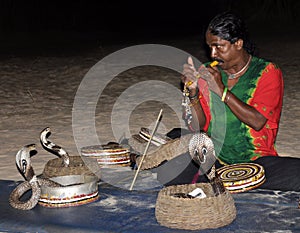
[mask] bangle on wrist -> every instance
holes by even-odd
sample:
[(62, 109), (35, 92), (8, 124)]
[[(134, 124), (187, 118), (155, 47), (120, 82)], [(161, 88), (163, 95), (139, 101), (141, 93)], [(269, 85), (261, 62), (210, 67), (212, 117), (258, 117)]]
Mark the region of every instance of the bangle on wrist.
[(227, 104), (231, 96), (231, 94), (228, 89), (225, 100), (224, 101), (225, 104)]
[(225, 100), (225, 99), (228, 89), (226, 86), (223, 91), (222, 97), (221, 100), (223, 103)]

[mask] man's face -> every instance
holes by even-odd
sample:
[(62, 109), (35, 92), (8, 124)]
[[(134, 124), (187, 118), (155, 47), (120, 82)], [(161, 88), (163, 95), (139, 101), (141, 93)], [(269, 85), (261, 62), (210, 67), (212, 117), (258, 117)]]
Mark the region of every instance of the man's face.
[(242, 47), (243, 40), (238, 40), (238, 41), (232, 44), (230, 42), (212, 34), (208, 31), (206, 33), (206, 42), (209, 47), (211, 51), (211, 59), (219, 61), (219, 65), (222, 69), (226, 70), (231, 68), (231, 67), (235, 65), (237, 60), (240, 59), (240, 54)]

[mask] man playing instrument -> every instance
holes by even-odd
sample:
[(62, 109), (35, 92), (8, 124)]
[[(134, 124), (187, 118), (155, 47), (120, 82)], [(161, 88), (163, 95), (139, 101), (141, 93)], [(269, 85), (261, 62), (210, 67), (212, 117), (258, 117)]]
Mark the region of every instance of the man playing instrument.
[[(300, 191), (300, 159), (287, 157), (280, 157), (276, 151), (275, 142), (278, 131), (283, 101), (283, 79), (281, 70), (273, 63), (264, 59), (254, 56), (254, 47), (248, 38), (247, 31), (243, 20), (234, 14), (228, 12), (217, 15), (210, 23), (206, 32), (206, 42), (209, 47), (211, 59), (219, 64), (215, 66), (207, 64), (196, 69), (190, 57), (184, 66), (182, 80), (188, 92), (190, 112), (190, 116), (186, 116), (188, 127), (193, 131), (205, 130), (212, 138), (214, 142), (218, 159), (217, 163), (219, 167), (228, 164), (255, 162), (263, 166), (266, 173), (266, 182), (260, 187), (269, 189), (292, 190)], [(192, 171), (198, 169), (191, 166)], [(180, 183), (180, 177), (175, 183)]]

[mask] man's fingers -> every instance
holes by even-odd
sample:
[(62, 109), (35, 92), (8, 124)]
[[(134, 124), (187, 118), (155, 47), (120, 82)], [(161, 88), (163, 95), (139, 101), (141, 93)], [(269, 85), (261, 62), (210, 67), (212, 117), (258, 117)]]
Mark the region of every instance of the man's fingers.
[(188, 66), (189, 64), (194, 71), (195, 69), (195, 67), (192, 59), (191, 56), (189, 56), (187, 62), (188, 62)]

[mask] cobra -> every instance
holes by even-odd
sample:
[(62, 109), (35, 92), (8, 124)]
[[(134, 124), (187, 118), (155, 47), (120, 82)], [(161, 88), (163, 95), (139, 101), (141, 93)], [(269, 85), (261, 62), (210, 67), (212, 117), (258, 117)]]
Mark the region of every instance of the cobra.
[(49, 135), (50, 137), (51, 131), (49, 127), (46, 127), (40, 134), (40, 140), (43, 147), (47, 150), (57, 155), (63, 159), (63, 165), (64, 167), (68, 167), (70, 165), (70, 161), (69, 154), (61, 147), (48, 140)]
[(215, 196), (217, 196), (220, 194), (225, 192), (225, 188), (221, 179), (216, 171), (215, 167), (215, 163), (216, 159), (214, 145), (210, 137), (205, 133), (201, 132), (202, 133), (197, 133), (193, 135), (189, 143), (189, 152), (193, 160), (199, 165), (199, 169), (202, 173), (206, 175), (209, 180), (209, 181), (212, 186)]
[[(188, 152), (193, 160), (199, 165), (201, 170), (205, 173), (212, 167), (216, 160), (215, 152), (213, 143), (209, 136), (203, 132), (195, 134), (187, 134), (173, 140), (170, 140), (165, 144), (161, 146), (146, 156), (141, 167), (142, 170), (154, 168), (158, 166), (165, 161), (170, 160), (184, 153)], [(135, 140), (131, 140), (130, 144), (133, 149), (137, 151), (142, 151), (144, 144), (139, 143)], [(140, 164), (141, 156), (136, 159), (138, 164)]]
[[(31, 165), (31, 161), (30, 156), (36, 149), (36, 144), (30, 144), (25, 146), (17, 152), (16, 157), (16, 164), (18, 169), (21, 174), (25, 179), (25, 181), (18, 185), (11, 193), (9, 197), (9, 202), (11, 206), (17, 209), (24, 210), (29, 210), (35, 207), (39, 200), (41, 194), (41, 190), (40, 185), (44, 185), (52, 187), (57, 187), (62, 186), (48, 179), (40, 178), (36, 176), (33, 169)], [(22, 201), (20, 200), (23, 195), (30, 189), (32, 193), (31, 196), (28, 200)]]

